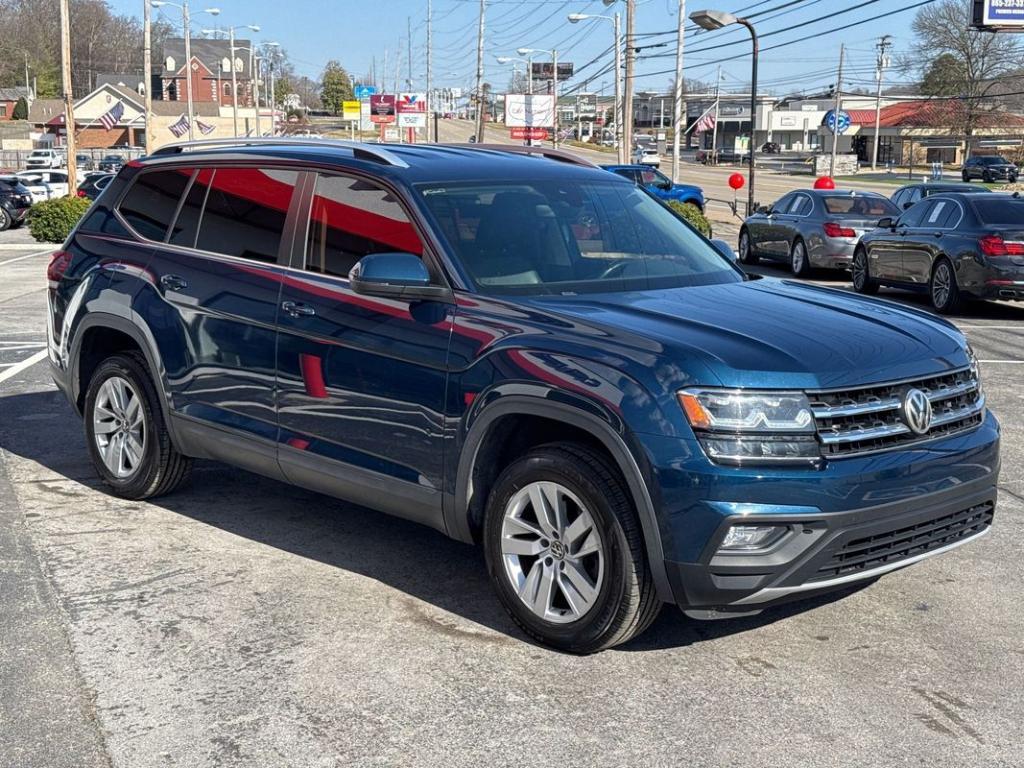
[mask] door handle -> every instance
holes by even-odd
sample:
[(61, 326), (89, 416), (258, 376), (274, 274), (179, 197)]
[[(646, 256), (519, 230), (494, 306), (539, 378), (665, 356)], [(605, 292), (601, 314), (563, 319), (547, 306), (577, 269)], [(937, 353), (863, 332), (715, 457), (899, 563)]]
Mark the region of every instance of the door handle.
[(168, 290), (177, 291), (187, 288), (188, 284), (185, 279), (177, 275), (169, 274), (165, 274), (160, 279), (161, 285)]
[(301, 316), (314, 316), (316, 312), (314, 308), (304, 304), (291, 301), (284, 301), (281, 305), (282, 310), (293, 318), (297, 318)]

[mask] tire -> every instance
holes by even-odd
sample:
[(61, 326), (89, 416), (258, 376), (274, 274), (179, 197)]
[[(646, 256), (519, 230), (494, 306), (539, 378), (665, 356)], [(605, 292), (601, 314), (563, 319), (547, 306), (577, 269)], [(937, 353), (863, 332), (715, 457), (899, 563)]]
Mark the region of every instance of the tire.
[(742, 264), (754, 265), (758, 263), (760, 259), (754, 250), (750, 241), (749, 233), (747, 229), (741, 229), (738, 244), (739, 259)]
[(969, 175), (966, 171), (962, 171), (962, 181), (965, 183), (970, 183), (971, 179)]
[(984, 171), (982, 177), (983, 182), (988, 183), (993, 183), (994, 180), (991, 174), (987, 171)]
[(962, 303), (961, 295), (957, 284), (955, 271), (950, 261), (945, 258), (940, 258), (933, 268), (928, 288), (932, 305), (936, 311), (942, 314), (954, 314), (958, 312)]
[[(600, 651), (625, 642), (647, 629), (661, 609), (649, 569), (640, 525), (618, 471), (603, 455), (576, 443), (542, 445), (517, 459), (502, 472), (489, 496), (483, 534), (485, 555), (491, 579), (505, 610), (523, 631), (540, 642), (568, 652), (584, 654)], [(550, 519), (535, 512), (534, 499), (560, 499), (563, 512), (560, 536)], [(589, 550), (577, 557), (571, 553)]]
[(863, 248), (858, 248), (855, 252), (852, 265), (852, 277), (853, 287), (856, 292), (863, 295), (876, 295), (879, 287), (877, 282), (870, 278), (869, 265), (866, 252)]
[(790, 268), (795, 277), (806, 277), (811, 273), (811, 268), (805, 245), (801, 238), (796, 238), (792, 244), (790, 254)]
[(12, 218), (7, 212), (7, 211), (0, 207), (0, 232), (5, 231), (11, 227), (12, 222)]
[(159, 403), (157, 392), (142, 356), (136, 353), (115, 354), (100, 363), (89, 382), (85, 398), (84, 413), (87, 446), (96, 471), (115, 495), (125, 498), (139, 500), (167, 494), (176, 488), (188, 477), (193, 460), (178, 452), (171, 442)]

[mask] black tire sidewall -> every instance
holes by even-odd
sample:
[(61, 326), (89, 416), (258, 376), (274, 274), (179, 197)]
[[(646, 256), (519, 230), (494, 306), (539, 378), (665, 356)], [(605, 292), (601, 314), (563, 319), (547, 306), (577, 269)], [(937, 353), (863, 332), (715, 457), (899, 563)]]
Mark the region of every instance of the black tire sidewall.
[(855, 291), (862, 294), (868, 290), (871, 282), (868, 270), (866, 255), (864, 251), (857, 249), (854, 254), (852, 266), (855, 267), (859, 259), (864, 259), (864, 265), (863, 273), (864, 277), (861, 286), (857, 286), (857, 273), (856, 269), (852, 270), (852, 280)]
[[(749, 230), (741, 230), (738, 244), (739, 256), (740, 262), (746, 264), (756, 264), (758, 258), (754, 253), (753, 244), (750, 235)], [(747, 247), (745, 254), (742, 246), (743, 238), (746, 237)]]
[[(630, 560), (628, 543), (600, 481), (588, 476), (589, 472), (577, 472), (578, 467), (565, 464), (556, 452), (539, 449), (508, 466), (496, 482), (488, 503), (483, 534), (483, 546), (489, 574), (505, 608), (517, 623), (534, 636), (555, 647), (576, 652), (593, 644), (609, 630), (624, 597), (629, 575)], [(605, 558), (604, 577), (596, 603), (581, 620), (565, 624), (556, 624), (539, 619), (523, 604), (505, 573), (500, 548), (501, 528), (505, 508), (515, 493), (530, 483), (545, 480), (562, 484), (582, 501), (599, 526)]]

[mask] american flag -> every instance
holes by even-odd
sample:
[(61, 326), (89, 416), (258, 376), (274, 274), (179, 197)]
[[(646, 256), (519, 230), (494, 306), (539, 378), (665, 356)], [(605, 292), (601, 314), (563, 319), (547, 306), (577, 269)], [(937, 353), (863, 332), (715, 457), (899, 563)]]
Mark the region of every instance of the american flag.
[(709, 111), (704, 114), (696, 123), (694, 129), (695, 132), (702, 132), (714, 130), (715, 120), (713, 114)]
[(197, 118), (196, 121), (196, 125), (200, 131), (204, 135), (208, 135), (215, 130), (215, 125), (207, 124)]
[(121, 120), (124, 114), (124, 105), (122, 101), (118, 101), (116, 105), (98, 119), (107, 131), (112, 130)]
[(186, 116), (183, 114), (179, 119), (179, 120), (169, 126), (169, 129), (175, 137), (180, 138), (189, 131), (189, 122)]

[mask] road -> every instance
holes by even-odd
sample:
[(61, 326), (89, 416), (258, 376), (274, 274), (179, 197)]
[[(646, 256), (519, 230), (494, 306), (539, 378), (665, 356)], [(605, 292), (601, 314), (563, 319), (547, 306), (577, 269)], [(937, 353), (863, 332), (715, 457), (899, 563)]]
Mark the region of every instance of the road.
[(1024, 394), (1024, 309), (1003, 304), (985, 306), (958, 320), (980, 354), (988, 401), (1005, 426), (1002, 490), (994, 530), (977, 543), (888, 576), (866, 588), (741, 619), (701, 624), (667, 608), (649, 633), (622, 648), (580, 659), (533, 645), (512, 625), (492, 595), (479, 552), (426, 529), (210, 462), (199, 462), (191, 482), (175, 494), (149, 502), (122, 501), (105, 493), (87, 460), (80, 422), (50, 382), (45, 363), (35, 363), (45, 338), (45, 256), (23, 246), (0, 251), (0, 649), (0, 767), (21, 768), (188, 766), (560, 766), (958, 767), (1020, 766), (1024, 727), (1024, 629), (1020, 553), (1024, 545)]

